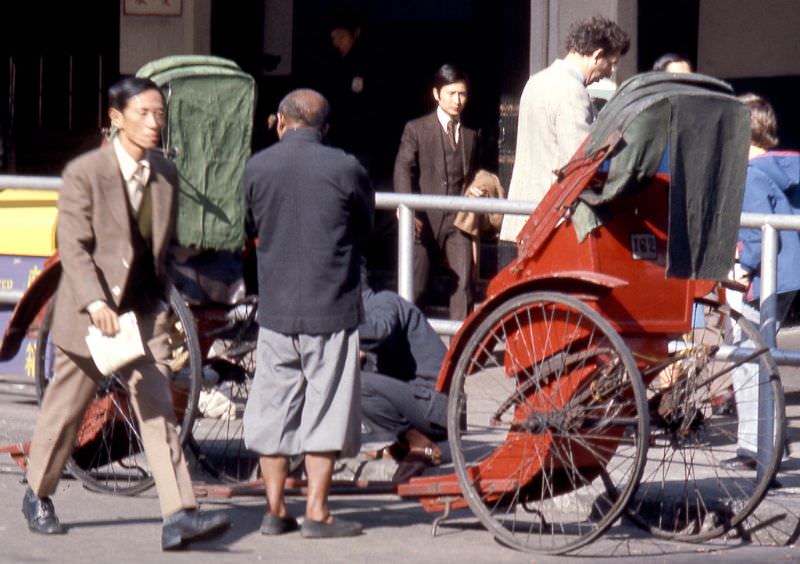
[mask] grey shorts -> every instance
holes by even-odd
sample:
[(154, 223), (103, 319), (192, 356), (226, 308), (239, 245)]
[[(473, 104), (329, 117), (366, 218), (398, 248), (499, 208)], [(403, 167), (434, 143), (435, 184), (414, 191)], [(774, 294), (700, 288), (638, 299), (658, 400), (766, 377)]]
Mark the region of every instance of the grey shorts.
[(251, 450), (263, 455), (280, 455), (291, 456), (306, 453), (339, 452), (341, 456), (355, 456), (360, 448), (360, 377), (358, 355), (358, 333), (356, 329), (321, 335), (286, 335), (261, 327), (258, 335), (256, 370), (243, 418), (245, 445)]

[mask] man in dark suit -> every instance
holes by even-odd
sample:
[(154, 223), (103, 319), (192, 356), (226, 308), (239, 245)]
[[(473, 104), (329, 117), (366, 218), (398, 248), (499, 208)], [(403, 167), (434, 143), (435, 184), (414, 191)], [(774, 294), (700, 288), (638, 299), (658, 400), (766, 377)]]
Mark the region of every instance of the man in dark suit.
[(156, 84), (147, 79), (125, 78), (109, 89), (110, 119), (117, 132), (112, 142), (67, 164), (58, 201), (57, 236), (63, 272), (55, 298), (52, 338), (56, 348), (54, 380), (48, 385), (31, 442), (27, 476), (29, 486), (22, 503), (30, 531), (43, 534), (64, 534), (49, 496), (53, 494), (72, 450), (84, 413), (103, 378), (90, 357), (85, 339), (91, 324), (110, 337), (120, 331), (118, 314), (132, 310), (136, 315), (146, 354), (118, 371), (130, 392), (148, 462), (154, 477), (163, 518), (162, 549), (170, 550), (184, 547), (189, 542), (223, 532), (230, 525), (227, 516), (198, 513), (190, 476), (179, 442), (169, 385), (168, 315), (166, 309), (165, 253), (173, 235), (176, 207), (177, 169), (153, 149), (157, 148), (165, 116), (164, 97)]
[[(432, 94), (438, 108), (432, 113), (406, 123), (394, 167), (394, 192), (462, 196), (478, 168), (478, 147), (476, 131), (463, 126), (460, 119), (468, 97), (468, 80), (467, 75), (452, 65), (446, 64), (439, 69), (434, 77)], [(449, 306), (451, 319), (464, 319), (471, 308), (471, 285), (473, 265), (471, 239), (452, 224), (457, 212), (434, 210), (417, 212), (415, 221), (414, 275), (415, 303), (426, 289), (432, 265), (446, 264), (455, 276), (456, 286), (450, 297)], [(482, 194), (465, 194), (477, 196)]]

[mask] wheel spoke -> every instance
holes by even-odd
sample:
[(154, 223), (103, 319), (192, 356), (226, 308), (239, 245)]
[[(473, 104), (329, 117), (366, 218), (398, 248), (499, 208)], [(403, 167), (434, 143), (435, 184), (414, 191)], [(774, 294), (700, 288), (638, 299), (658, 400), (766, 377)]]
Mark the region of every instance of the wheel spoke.
[(515, 297), (493, 311), (470, 336), (455, 369), (448, 420), (454, 464), (467, 501), (486, 527), (503, 543), (531, 552), (563, 553), (592, 541), (615, 521), (630, 496), (644, 460), (645, 443), (642, 439), (647, 423), (644, 391), (633, 358), (622, 340), (596, 312), (576, 299), (557, 293), (533, 293)]
[[(746, 519), (763, 497), (776, 469), (780, 454), (779, 433), (775, 434), (773, 456), (759, 478), (755, 471), (728, 470), (720, 462), (737, 454), (737, 426), (743, 418), (715, 413), (713, 398), (725, 393), (733, 374), (760, 365), (771, 367), (774, 363), (755, 326), (727, 307), (704, 301), (706, 326), (696, 328), (684, 340), (685, 350), (673, 355), (671, 365), (662, 372), (644, 370), (652, 375), (648, 384), (652, 432), (647, 462), (640, 486), (630, 506), (630, 518), (657, 536), (690, 541), (702, 541), (721, 535)], [(753, 343), (754, 352), (745, 359), (736, 362), (719, 359), (715, 354), (722, 346), (731, 344), (730, 333), (740, 334)], [(783, 394), (776, 378), (769, 389), (776, 404), (775, 427), (783, 427)], [(660, 375), (668, 372), (669, 381), (664, 383)]]

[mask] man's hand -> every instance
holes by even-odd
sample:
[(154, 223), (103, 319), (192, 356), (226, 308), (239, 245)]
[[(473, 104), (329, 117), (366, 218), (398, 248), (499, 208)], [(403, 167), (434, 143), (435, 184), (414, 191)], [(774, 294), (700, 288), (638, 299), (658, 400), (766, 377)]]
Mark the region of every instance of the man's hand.
[(483, 197), (487, 196), (487, 190), (479, 186), (473, 185), (469, 187), (465, 193), (465, 196), (470, 197)]
[[(414, 217), (414, 224), (415, 240), (419, 242), (423, 229), (423, 223), (419, 218)], [(396, 216), (399, 221), (400, 215), (399, 208), (396, 212)]]
[(96, 309), (89, 314), (93, 324), (100, 329), (103, 334), (107, 336), (112, 336), (117, 334), (120, 329), (118, 316), (111, 308), (104, 304), (103, 306)]
[(734, 263), (733, 274), (732, 278), (736, 282), (745, 286), (745, 287), (749, 287), (752, 279), (751, 273), (746, 270), (738, 263)]

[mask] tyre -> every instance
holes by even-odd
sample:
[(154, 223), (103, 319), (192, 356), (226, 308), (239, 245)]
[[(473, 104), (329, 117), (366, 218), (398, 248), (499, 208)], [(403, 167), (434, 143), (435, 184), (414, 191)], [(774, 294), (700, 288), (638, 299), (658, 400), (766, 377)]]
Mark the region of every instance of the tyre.
[[(121, 495), (137, 495), (154, 485), (152, 474), (147, 463), (133, 408), (124, 380), (117, 373), (113, 373), (99, 385), (96, 396), (87, 409), (77, 435), (75, 449), (65, 469), (91, 491)], [(171, 386), (173, 404), (178, 422), (181, 444), (185, 443), (195, 413), (201, 378), (200, 353), (194, 321), (189, 310), (174, 287), (170, 293), (170, 345), (172, 349), (171, 364), (182, 367), (173, 374)], [(53, 307), (51, 302), (44, 316), (37, 341), (35, 372), (38, 399), (40, 403), (47, 385), (54, 377), (53, 369), (55, 352), (50, 336)]]
[[(650, 410), (651, 437), (645, 468), (639, 487), (628, 508), (628, 512), (633, 521), (657, 537), (693, 542), (709, 540), (735, 528), (752, 512), (763, 498), (775, 476), (783, 450), (784, 398), (775, 363), (756, 326), (726, 305), (708, 300), (700, 300), (697, 309), (696, 328), (670, 347), (675, 350), (667, 360), (644, 371)], [(765, 461), (757, 461), (752, 468), (730, 469), (722, 462), (736, 456), (739, 423), (758, 425), (757, 414), (748, 417), (741, 408), (738, 413), (732, 390), (735, 372), (749, 366), (756, 371), (760, 364), (771, 376), (766, 391), (774, 401), (774, 429), (772, 452)], [(726, 359), (726, 346), (731, 345), (737, 332), (752, 341), (754, 352), (748, 361)], [(739, 398), (745, 398), (748, 391), (757, 394), (758, 379), (748, 384), (737, 384)]]
[[(205, 377), (198, 406), (198, 411), (188, 443), (189, 448), (204, 470), (215, 478), (227, 483), (234, 483), (252, 480), (258, 476), (258, 455), (246, 449), (244, 442), (242, 418), (255, 370), (256, 350), (258, 327), (255, 318), (257, 307), (255, 303), (245, 303), (221, 314), (219, 320), (200, 319), (202, 342), (210, 341), (204, 372)], [(215, 317), (214, 312), (205, 312), (208, 318)]]
[(589, 306), (568, 295), (551, 292), (535, 292), (512, 297), (489, 314), (468, 339), (453, 372), (448, 409), (448, 434), (454, 465), (463, 494), (473, 512), (500, 543), (520, 550), (544, 553), (564, 553), (587, 544), (604, 532), (622, 513), (636, 485), (644, 463), (648, 432), (647, 407), (640, 375), (629, 349), (610, 325)]

